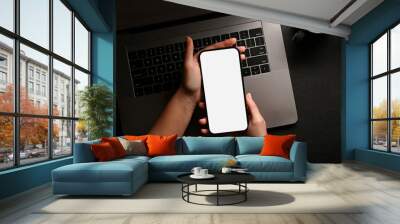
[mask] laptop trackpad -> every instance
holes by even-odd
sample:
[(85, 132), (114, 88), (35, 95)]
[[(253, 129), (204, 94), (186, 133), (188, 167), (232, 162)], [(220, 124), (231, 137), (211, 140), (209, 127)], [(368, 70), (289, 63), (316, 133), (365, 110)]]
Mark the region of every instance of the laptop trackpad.
[(267, 123), (267, 127), (269, 128), (287, 125), (296, 123), (298, 119), (297, 117), (297, 113), (291, 82), (289, 72), (288, 70), (275, 70), (263, 75), (252, 76), (244, 78), (245, 88), (246, 92), (250, 92), (259, 108), (259, 109)]

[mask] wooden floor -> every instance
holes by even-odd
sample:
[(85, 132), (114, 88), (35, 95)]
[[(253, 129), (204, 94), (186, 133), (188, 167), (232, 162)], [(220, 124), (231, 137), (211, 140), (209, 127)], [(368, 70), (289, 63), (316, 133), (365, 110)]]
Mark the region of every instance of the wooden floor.
[(281, 223), (302, 223), (306, 224), (321, 223), (363, 223), (396, 224), (400, 223), (400, 174), (386, 171), (357, 163), (347, 163), (343, 164), (311, 164), (310, 168), (308, 182), (316, 183), (333, 192), (350, 203), (361, 201), (368, 206), (363, 208), (361, 213), (353, 214), (150, 214), (34, 214), (35, 209), (55, 199), (48, 185), (0, 202), (0, 223), (10, 223), (46, 224), (55, 223), (59, 224), (70, 223), (76, 224), (80, 223), (89, 224), (95, 223), (116, 224), (159, 224), (187, 224), (218, 224), (222, 223), (235, 224), (239, 223), (252, 224), (266, 223), (270, 224)]

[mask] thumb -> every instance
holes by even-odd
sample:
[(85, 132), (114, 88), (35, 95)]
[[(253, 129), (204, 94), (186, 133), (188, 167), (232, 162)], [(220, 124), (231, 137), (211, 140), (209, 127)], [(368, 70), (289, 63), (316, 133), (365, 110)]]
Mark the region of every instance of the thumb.
[(258, 107), (252, 97), (251, 93), (247, 93), (246, 96), (246, 104), (248, 109), (250, 113), (250, 116), (252, 119), (261, 117), (262, 119), (262, 116), (258, 108)]
[(266, 123), (255, 102), (252, 97), (250, 93), (246, 93), (246, 102), (249, 113), (250, 113), (249, 118), (249, 125), (247, 133), (250, 136), (264, 136), (267, 134), (267, 130)]
[(193, 55), (194, 51), (193, 41), (191, 37), (187, 36), (185, 39), (186, 50), (185, 51), (185, 57), (184, 61), (191, 61), (193, 59)]

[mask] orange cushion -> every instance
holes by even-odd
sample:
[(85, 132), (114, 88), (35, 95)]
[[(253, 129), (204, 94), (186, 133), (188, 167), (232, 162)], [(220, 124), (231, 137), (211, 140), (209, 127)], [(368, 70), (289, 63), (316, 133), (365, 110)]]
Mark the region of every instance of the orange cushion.
[(119, 138), (113, 137), (103, 137), (101, 140), (101, 142), (107, 142), (111, 145), (114, 150), (117, 157), (119, 158), (124, 157), (126, 156), (126, 152), (122, 145), (118, 139)]
[(107, 142), (103, 142), (98, 144), (93, 144), (91, 145), (91, 149), (97, 161), (109, 161), (117, 158), (117, 157), (113, 148), (111, 144)]
[(176, 135), (164, 136), (152, 135), (148, 135), (146, 142), (147, 143), (148, 151), (148, 156), (155, 157), (155, 156), (168, 155), (175, 155), (176, 153), (176, 149), (175, 142), (176, 144), (177, 135), (175, 134)]
[(126, 138), (124, 139), (131, 141), (133, 141), (140, 140), (145, 142), (148, 136), (146, 135), (137, 136), (131, 135), (127, 135), (123, 137)]
[(278, 156), (283, 157), (289, 159), (290, 155), (290, 149), (295, 139), (296, 135), (285, 135), (281, 136), (273, 135), (266, 135), (264, 138), (264, 144), (262, 149), (261, 150), (260, 155), (265, 156)]

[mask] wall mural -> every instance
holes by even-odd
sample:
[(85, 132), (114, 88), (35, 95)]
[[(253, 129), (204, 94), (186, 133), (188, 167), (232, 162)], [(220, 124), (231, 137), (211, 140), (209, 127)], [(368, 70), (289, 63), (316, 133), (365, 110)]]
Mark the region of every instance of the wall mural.
[[(224, 16), (203, 21), (171, 27), (166, 32), (165, 28), (149, 30), (145, 32), (133, 33), (126, 32), (118, 34), (117, 66), (119, 75), (117, 80), (118, 110), (118, 134), (169, 133), (172, 129), (179, 135), (201, 136), (210, 135), (206, 116), (198, 57), (198, 52), (203, 50), (228, 47), (237, 47), (242, 55), (241, 69), (246, 97), (247, 111), (249, 115), (249, 124), (247, 132), (233, 133), (239, 135), (261, 136), (265, 134), (266, 126), (271, 134), (294, 133), (309, 144), (309, 160), (319, 162), (340, 162), (340, 134), (341, 42), (340, 38), (305, 31), (273, 24), (230, 16)], [(183, 93), (194, 93), (194, 102), (188, 102)], [(227, 83), (219, 83), (222, 92)], [(185, 54), (189, 50), (193, 54)], [(159, 39), (160, 34), (165, 38)], [(250, 125), (257, 123), (261, 126)], [(184, 38), (190, 34), (191, 38)]]

